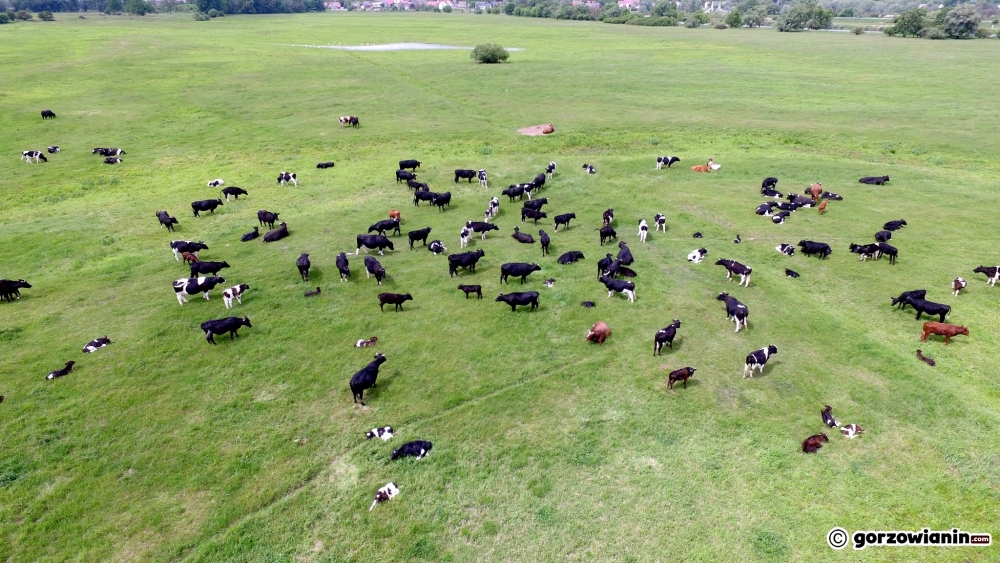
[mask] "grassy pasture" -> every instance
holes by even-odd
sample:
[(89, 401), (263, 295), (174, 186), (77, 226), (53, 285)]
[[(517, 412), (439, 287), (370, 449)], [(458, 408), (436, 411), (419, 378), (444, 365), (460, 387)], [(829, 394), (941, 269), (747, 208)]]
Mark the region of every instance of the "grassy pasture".
[[(877, 35), (664, 29), (467, 15), (314, 14), (193, 20), (188, 17), (113, 18), (91, 15), (0, 27), (4, 173), (0, 188), (0, 278), (26, 278), (34, 287), (0, 308), (0, 561), (994, 561), (996, 548), (830, 550), (824, 539), (829, 528), (880, 530), (959, 527), (998, 535), (997, 293), (970, 269), (997, 263), (1000, 41), (902, 41)], [(339, 283), (333, 258), (392, 207), (402, 210), (404, 231), (428, 226), (455, 253), (462, 222), (480, 219), (491, 194), (532, 177), (551, 159), (560, 165), (544, 192), (548, 213), (577, 212), (570, 230), (553, 234), (551, 258), (509, 239), (519, 208), (502, 198), (498, 232), (470, 246), (487, 252), (476, 274), (448, 280), (445, 258), (406, 248), (405, 234), (382, 260), (390, 275), (383, 290), (413, 293), (404, 313), (381, 312), (360, 258), (352, 259), (351, 283)], [(255, 326), (210, 348), (197, 325), (226, 315), (219, 295), (178, 307), (168, 284), (186, 274), (166, 246), (174, 238), (207, 241), (204, 259), (229, 261), (226, 280), (253, 286), (234, 314), (250, 316)], [(592, 277), (603, 250), (594, 231), (606, 207), (615, 207), (618, 231), (636, 256), (637, 303), (611, 298)], [(753, 214), (761, 179), (773, 174), (785, 194), (818, 182), (845, 197), (823, 217), (804, 209), (780, 227)], [(919, 323), (888, 306), (888, 296), (919, 287), (954, 308), (949, 321), (970, 326), (971, 337), (918, 344)], [(489, 41), (524, 49), (503, 66), (472, 66), (465, 51), (351, 52), (294, 46), (405, 41), (468, 45)], [(499, 264), (535, 260), (543, 266), (524, 287), (542, 293), (540, 311), (515, 313), (495, 302)], [(422, 159), (421, 180), (454, 194), (452, 209), (415, 208), (392, 172), (399, 158)], [(365, 408), (353, 405), (346, 382), (373, 354), (350, 345), (375, 333), (388, 360)], [(849, 242), (867, 242), (885, 221), (904, 217), (910, 224), (893, 238), (900, 263), (860, 263), (846, 252)], [(815, 457), (799, 452), (800, 440), (824, 429), (817, 413), (824, 404), (867, 431), (853, 442), (836, 435)], [(239, 243), (260, 208), (280, 212), (293, 234), (277, 244)], [(188, 204), (218, 193), (204, 184), (219, 176), (251, 195), (196, 219)], [(836, 249), (829, 261), (783, 256), (772, 247), (805, 238), (829, 242)], [(728, 290), (750, 306), (750, 330), (735, 335), (715, 294)], [(743, 356), (771, 342), (780, 348), (763, 377), (741, 380)], [(712, 262), (726, 256), (755, 268), (750, 288), (737, 289)], [(427, 460), (388, 462), (389, 450), (413, 438), (435, 442)], [(651, 358), (652, 334), (676, 317), (683, 322), (673, 350)], [(665, 212), (670, 230), (639, 245), (634, 224)], [(451, 182), (457, 167), (488, 168), (492, 189)], [(666, 390), (666, 372), (689, 364), (699, 370), (686, 389)], [(45, 165), (17, 163), (19, 150), (64, 147)], [(614, 334), (601, 348), (582, 341), (597, 319), (609, 323)], [(401, 496), (368, 513), (373, 492), (393, 480)], [(389, 444), (365, 442), (362, 431), (389, 423), (398, 433)], [(94, 146), (125, 147), (122, 166), (101, 166)], [(301, 283), (293, 263), (301, 251), (311, 252), (314, 283)], [(157, 226), (153, 213), (166, 208), (182, 222), (173, 237)], [(556, 135), (521, 138), (515, 128), (552, 121)], [(724, 167), (717, 174), (695, 175), (688, 169), (711, 156)], [(82, 344), (107, 333), (115, 344), (85, 357)], [(72, 358), (78, 371), (54, 383), (42, 377)], [(587, 260), (563, 268), (554, 259), (566, 250), (583, 250)], [(299, 173), (300, 187), (277, 187), (273, 179), (281, 169)], [(481, 283), (485, 300), (464, 300), (457, 283)], [(680, 154), (679, 168), (654, 171), (657, 154)], [(890, 174), (886, 187), (861, 186), (859, 176)], [(704, 244), (710, 260), (691, 266), (683, 257)], [(338, 115), (360, 115), (360, 130), (340, 130)], [(971, 282), (960, 298), (947, 293), (958, 274)], [(914, 358), (917, 346), (939, 363), (932, 369)], [(301, 294), (318, 284), (324, 295), (307, 301)], [(42, 123), (37, 112), (48, 107), (60, 117)]]

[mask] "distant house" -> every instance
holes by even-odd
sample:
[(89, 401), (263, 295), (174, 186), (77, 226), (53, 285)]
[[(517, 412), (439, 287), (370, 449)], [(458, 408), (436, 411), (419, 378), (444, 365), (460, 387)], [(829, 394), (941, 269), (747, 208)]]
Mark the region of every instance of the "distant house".
[(341, 3), (336, 1), (323, 2), (326, 9), (331, 11), (342, 10), (344, 9)]
[(467, 2), (466, 1), (458, 0), (454, 5), (455, 8), (460, 9), (467, 9), (469, 6)]
[(584, 1), (582, 0), (572, 0), (571, 5), (574, 6), (580, 6), (584, 5)]
[(588, 1), (584, 4), (586, 8), (593, 10), (599, 10), (603, 7), (602, 6), (599, 2), (593, 0), (589, 0), (591, 1)]
[(618, 8), (628, 9), (631, 11), (637, 11), (639, 8), (639, 4), (638, 0), (618, 0)]
[(485, 10), (489, 10), (492, 8), (492, 4), (489, 2), (477, 2), (475, 3), (475, 7), (476, 9)]

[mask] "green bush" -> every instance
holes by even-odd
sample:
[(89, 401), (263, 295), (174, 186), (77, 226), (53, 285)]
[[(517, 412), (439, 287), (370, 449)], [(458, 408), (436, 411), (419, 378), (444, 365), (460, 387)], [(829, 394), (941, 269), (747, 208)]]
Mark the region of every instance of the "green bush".
[(604, 23), (615, 24), (625, 24), (634, 18), (630, 16), (626, 16), (622, 17), (609, 17), (602, 20)]
[(943, 27), (943, 31), (953, 38), (963, 38), (975, 35), (981, 21), (981, 18), (976, 7), (970, 4), (959, 4), (950, 10), (945, 17), (945, 23)]
[(213, 8), (209, 10), (208, 9), (207, 16), (210, 18), (214, 18), (218, 17), (221, 13), (220, 11), (214, 8)]
[(894, 34), (905, 36), (910, 35), (915, 37), (919, 35), (921, 30), (927, 26), (927, 13), (925, 9), (918, 8), (912, 10), (906, 11), (899, 15), (894, 21)]
[(854, 26), (851, 30), (852, 33), (856, 35), (862, 35), (865, 31), (864, 27), (860, 26)]
[(690, 28), (697, 28), (702, 25), (700, 21), (692, 17), (688, 17), (688, 18), (685, 22), (685, 27)]
[(21, 10), (15, 13), (15, 19), (26, 21), (33, 19), (33, 15), (26, 10)]
[(492, 64), (505, 62), (509, 57), (509, 52), (504, 49), (500, 44), (478, 44), (472, 51), (471, 56), (477, 63), (488, 64)]
[(211, 18), (208, 15), (202, 12), (198, 12), (194, 14), (194, 19), (198, 21), (207, 21)]
[(741, 13), (737, 7), (728, 13), (724, 21), (729, 27), (736, 28), (741, 27), (742, 23), (742, 17)]
[(714, 25), (715, 29), (718, 29), (723, 30), (728, 28), (729, 26), (724, 23), (720, 22)]
[[(636, 17), (626, 18), (626, 21), (621, 22), (629, 25), (650, 26), (676, 26), (677, 22), (675, 18), (663, 16), (665, 17)], [(622, 18), (613, 18), (617, 20)], [(606, 20), (605, 23), (609, 23)]]
[(0, 12), (0, 24), (6, 24), (11, 22), (11, 20), (8, 15), (4, 12)]
[(950, 37), (944, 30), (939, 27), (928, 27), (920, 30), (920, 36), (926, 39), (946, 39)]
[(982, 28), (978, 28), (976, 32), (976, 37), (982, 39), (990, 38), (991, 34), (990, 30)]
[(54, 21), (54, 17), (51, 11), (43, 11), (38, 14), (38, 18), (43, 21)]
[(447, 13), (451, 13), (453, 10), (451, 6), (449, 5), (445, 5), (442, 9), (443, 12)]

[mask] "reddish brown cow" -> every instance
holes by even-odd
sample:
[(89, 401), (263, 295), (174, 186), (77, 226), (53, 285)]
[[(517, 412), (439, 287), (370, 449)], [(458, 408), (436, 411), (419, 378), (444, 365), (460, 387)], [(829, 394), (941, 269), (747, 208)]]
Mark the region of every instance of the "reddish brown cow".
[(808, 453), (816, 453), (822, 446), (822, 442), (829, 442), (827, 435), (820, 433), (822, 434), (813, 435), (804, 440), (802, 447), (803, 452)]
[(181, 254), (184, 263), (196, 263), (200, 261), (197, 256), (193, 253), (188, 252), (184, 252)]
[(818, 208), (819, 215), (820, 214), (824, 214), (826, 210), (828, 202), (827, 200), (823, 200), (820, 204)]
[(399, 211), (395, 209), (391, 209), (390, 211), (389, 209), (389, 219), (401, 220), (400, 219), (400, 213)]
[(818, 201), (823, 191), (822, 185), (819, 183), (813, 183), (810, 188), (810, 194), (814, 202)]
[(603, 322), (596, 322), (588, 332), (585, 340), (601, 344), (611, 335), (611, 331), (607, 324)]
[(682, 381), (685, 389), (686, 387), (687, 380), (694, 375), (696, 368), (686, 367), (674, 371), (669, 374), (668, 389), (672, 389), (673, 385), (678, 381)]
[(710, 167), (707, 165), (699, 165), (691, 167), (692, 171), (697, 172), (706, 172), (704, 173), (710, 172)]
[(924, 322), (921, 341), (926, 341), (928, 336), (932, 334), (937, 335), (945, 336), (945, 345), (949, 343), (951, 337), (959, 335), (969, 335), (968, 327), (936, 322)]

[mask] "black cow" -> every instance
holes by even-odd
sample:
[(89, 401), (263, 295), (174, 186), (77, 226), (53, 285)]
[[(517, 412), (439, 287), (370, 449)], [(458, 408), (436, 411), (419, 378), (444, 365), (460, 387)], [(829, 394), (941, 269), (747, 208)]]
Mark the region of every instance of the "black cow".
[(778, 202), (777, 207), (783, 211), (792, 212), (798, 209), (800, 205), (790, 202)]
[(397, 183), (404, 181), (408, 182), (417, 178), (416, 174), (402, 170), (396, 170), (396, 179)]
[(766, 177), (762, 183), (761, 188), (762, 194), (765, 189), (771, 189), (775, 188), (779, 180), (775, 177)]
[(200, 250), (206, 250), (210, 247), (203, 242), (199, 242), (177, 240), (169, 242), (169, 245), (173, 252), (175, 257), (175, 260), (180, 261), (180, 254), (187, 252), (197, 255)]
[(885, 224), (883, 228), (889, 231), (895, 231), (900, 229), (908, 223), (904, 219), (894, 221), (890, 221)]
[(72, 372), (74, 367), (75, 363), (74, 361), (68, 361), (63, 368), (58, 369), (51, 372), (46, 375), (46, 380), (52, 380), (63, 377), (67, 375)]
[(231, 195), (237, 202), (240, 195), (248, 195), (247, 191), (237, 186), (233, 186), (222, 189), (221, 192), (225, 197), (227, 202), (228, 202)]
[(786, 268), (785, 270), (785, 274), (786, 276), (794, 279), (800, 277), (800, 274), (790, 269)]
[(9, 280), (5, 279), (0, 281), (0, 301), (4, 300), (11, 301), (15, 298), (20, 299), (20, 294), (19, 289), (25, 289), (32, 288), (32, 285), (27, 282), (23, 279), (15, 280)]
[(475, 233), (481, 233), (482, 240), (485, 240), (487, 233), (492, 230), (499, 230), (498, 226), (493, 223), (479, 222), (475, 222), (471, 221), (466, 223), (466, 227), (471, 229)]
[(531, 183), (535, 189), (540, 189), (545, 186), (546, 178), (546, 174), (544, 173), (536, 175), (536, 176)]
[(908, 298), (920, 299), (924, 299), (927, 291), (924, 289), (915, 290), (905, 291), (897, 297), (892, 298), (891, 306), (898, 306), (901, 310), (905, 310), (905, 307), (908, 303)]
[(48, 146), (46, 151), (50, 154), (54, 154), (60, 152), (60, 149), (61, 150), (59, 146)]
[(602, 247), (606, 240), (613, 238), (618, 239), (615, 230), (609, 225), (605, 225), (599, 229), (600, 233), (600, 242)]
[(677, 329), (681, 326), (681, 321), (674, 319), (670, 325), (659, 330), (654, 337), (654, 351), (653, 355), (662, 355), (661, 350), (665, 343), (672, 348), (672, 342), (675, 338)]
[(46, 109), (41, 111), (41, 116), (43, 120), (44, 120), (57, 117), (55, 113), (50, 110)]
[(585, 258), (582, 252), (578, 251), (570, 251), (561, 255), (557, 260), (558, 263), (564, 265), (572, 263)]
[(740, 278), (740, 283), (738, 284), (748, 288), (750, 279), (752, 273), (752, 269), (736, 261), (725, 259), (720, 259), (714, 264), (724, 266), (727, 270), (727, 279), (731, 280), (733, 275), (738, 275)]
[(531, 310), (535, 310), (539, 306), (538, 301), (539, 293), (532, 291), (530, 292), (517, 292), (506, 294), (499, 294), (495, 301), (498, 302), (504, 302), (512, 307), (512, 312), (515, 312), (518, 305), (525, 306), (531, 305)]
[(264, 210), (259, 210), (257, 214), (260, 226), (267, 224), (269, 228), (274, 228), (274, 224), (278, 219), (279, 213), (274, 213)]
[(117, 164), (122, 162), (122, 158), (112, 157), (106, 157), (103, 162), (104, 165), (112, 165)]
[(420, 460), (428, 454), (432, 447), (432, 442), (421, 440), (416, 440), (403, 444), (400, 448), (393, 450), (391, 457), (392, 461), (404, 457), (415, 457)]
[(506, 263), (501, 265), (500, 278), (500, 283), (504, 283), (508, 281), (508, 276), (512, 275), (516, 277), (520, 277), (522, 285), (525, 281), (526, 277), (535, 271), (541, 271), (539, 264), (517, 263)]
[(311, 263), (309, 259), (309, 253), (302, 253), (296, 262), (296, 266), (299, 271), (303, 281), (309, 281), (309, 271), (311, 267)]
[(890, 256), (889, 257), (890, 264), (895, 264), (897, 259), (898, 252), (897, 248), (887, 244), (883, 242), (878, 243), (878, 248), (879, 256), (884, 255)]
[(346, 281), (350, 277), (349, 262), (347, 258), (345, 253), (342, 252), (337, 255), (336, 260), (336, 266), (339, 272), (341, 282)]
[(350, 386), (354, 399), (355, 404), (359, 402), (364, 406), (363, 394), (364, 390), (375, 387), (379, 371), (379, 367), (386, 361), (386, 357), (380, 353), (376, 353), (373, 361), (369, 363), (363, 368), (354, 374), (350, 381)]
[(555, 229), (553, 230), (558, 231), (558, 226), (561, 224), (565, 225), (565, 228), (568, 229), (570, 221), (576, 217), (575, 213), (569, 213), (565, 214), (561, 214), (554, 217)]
[(216, 276), (223, 269), (231, 267), (227, 262), (200, 261), (191, 263), (190, 266), (191, 278), (195, 278), (200, 274), (209, 274)]
[(455, 175), (454, 182), (458, 183), (460, 179), (467, 179), (470, 184), (471, 180), (477, 178), (478, 174), (476, 170), (460, 169), (455, 169)]
[(419, 182), (414, 179), (408, 179), (406, 181), (408, 188), (416, 191), (420, 191), (429, 192), (430, 190), (428, 184)]
[(477, 294), (478, 299), (482, 299), (481, 285), (459, 285), (458, 289), (463, 291), (465, 294), (467, 300), (469, 295), (473, 293)]
[(859, 183), (875, 185), (883, 185), (890, 180), (888, 175), (883, 176), (875, 177), (864, 177), (859, 180)]
[(843, 197), (841, 195), (827, 191), (825, 191), (821, 194), (821, 198), (830, 200), (839, 201), (843, 200)]
[(739, 332), (741, 326), (748, 329), (747, 323), (749, 312), (749, 308), (727, 293), (723, 292), (717, 296), (717, 300), (724, 301), (726, 306), (727, 320), (731, 320), (735, 322), (736, 326), (735, 332)]
[(331, 161), (327, 161), (329, 162), (322, 162), (317, 164), (316, 168), (319, 169), (326, 169), (331, 168), (335, 166), (335, 163)]
[(409, 169), (414, 171), (420, 167), (421, 163), (416, 160), (400, 160), (397, 167), (401, 170)]
[(402, 304), (408, 300), (412, 300), (411, 294), (381, 293), (377, 295), (380, 303), (380, 310), (384, 311), (384, 304), (394, 304), (396, 312), (402, 310)]
[(549, 254), (549, 250), (550, 238), (547, 233), (543, 230), (539, 230), (540, 242), (543, 254), (543, 256)]
[(765, 196), (765, 197), (769, 197), (777, 199), (784, 197), (781, 192), (770, 188), (765, 188), (761, 190), (761, 194)]
[(479, 259), (485, 255), (484, 250), (479, 250), (456, 254), (448, 255), (449, 269), (450, 277), (459, 275), (458, 268), (465, 268), (474, 274), (476, 265)]
[(434, 192), (426, 191), (421, 191), (417, 190), (419, 191), (415, 191), (413, 201), (414, 205), (419, 207), (419, 201), (426, 201), (433, 204), (433, 200), (440, 194)]
[(394, 250), (394, 245), (389, 239), (381, 235), (366, 235), (360, 234), (356, 236), (357, 249), (355, 255), (359, 255), (363, 247), (367, 255), (368, 250), (373, 249), (378, 249), (378, 254), (383, 256), (383, 251), (386, 247), (390, 250)]
[(616, 260), (612, 257), (610, 253), (608, 253), (605, 258), (600, 259), (597, 264), (597, 272), (598, 276), (600, 276), (609, 270), (609, 269)]
[(382, 281), (386, 276), (386, 272), (384, 268), (374, 257), (366, 256), (364, 259), (364, 263), (366, 271), (366, 278), (370, 278), (373, 274), (376, 277), (377, 285), (381, 286)]
[(168, 229), (168, 231), (174, 231), (173, 225), (179, 224), (176, 218), (170, 217), (168, 211), (157, 211), (156, 216), (158, 219), (160, 224)]
[(532, 244), (535, 242), (532, 236), (528, 234), (519, 232), (519, 227), (514, 227), (514, 233), (510, 236), (515, 239), (517, 242), (525, 244)]
[(382, 220), (370, 226), (367, 232), (370, 233), (375, 232), (379, 235), (384, 235), (388, 231), (392, 231), (392, 233), (399, 235), (401, 234), (400, 227), (400, 221), (397, 219), (389, 219), (385, 220)]
[(433, 205), (438, 206), (440, 211), (443, 211), (446, 205), (450, 208), (450, 204), (452, 196), (451, 192), (443, 192), (445, 193), (438, 194), (432, 198), (431, 203)]
[(951, 307), (945, 304), (941, 304), (910, 296), (906, 299), (905, 304), (912, 305), (917, 312), (916, 318), (918, 321), (924, 312), (930, 316), (939, 315), (941, 323), (944, 323), (947, 316), (950, 313)]
[(881, 230), (876, 232), (874, 236), (876, 242), (888, 242), (892, 237), (891, 231)]
[(414, 248), (414, 242), (418, 241), (422, 241), (425, 247), (427, 244), (427, 239), (432, 229), (430, 226), (425, 228), (416, 230), (408, 232), (409, 243), (411, 250)]
[(626, 295), (631, 303), (635, 301), (635, 283), (628, 281), (624, 281), (615, 279), (606, 275), (602, 275), (598, 279), (605, 285), (608, 290), (608, 298), (612, 297), (615, 292), (622, 293)]
[(263, 242), (267, 243), (272, 242), (278, 241), (288, 236), (289, 234), (287, 227), (287, 223), (282, 222), (277, 229), (272, 230), (266, 233), (263, 238)]
[(542, 206), (548, 203), (548, 198), (535, 198), (537, 199), (527, 201), (522, 203), (522, 207), (534, 210), (541, 210)]
[(760, 375), (762, 375), (764, 366), (770, 357), (778, 353), (776, 345), (769, 345), (769, 346), (753, 352), (746, 357), (746, 360), (743, 377), (746, 378), (749, 370), (749, 377), (752, 378), (754, 369), (758, 369)]
[(797, 245), (805, 256), (809, 256), (816, 254), (821, 259), (826, 259), (832, 252), (832, 248), (828, 245), (829, 244), (805, 240), (801, 240)]
[(241, 242), (246, 242), (250, 241), (259, 237), (259, 227), (253, 227), (253, 231), (243, 234), (241, 238)]
[(527, 218), (532, 218), (535, 224), (537, 224), (537, 220), (541, 218), (547, 218), (547, 214), (541, 211), (539, 211), (525, 207), (521, 211), (521, 220), (523, 224)]
[(525, 191), (523, 186), (514, 184), (501, 191), (502, 195), (505, 195), (509, 197), (509, 201), (513, 202), (515, 197), (522, 200)]
[(212, 200), (203, 200), (190, 203), (195, 217), (198, 217), (201, 211), (210, 211), (213, 215), (216, 208), (223, 205), (222, 199), (216, 199)]
[(238, 336), (238, 330), (243, 326), (252, 327), (249, 317), (237, 318), (239, 317), (230, 317), (222, 319), (210, 320), (200, 324), (201, 329), (205, 332), (207, 341), (212, 345), (216, 345), (214, 338), (215, 333), (221, 335), (229, 332), (231, 339)]
[(625, 241), (620, 241), (619, 246), (620, 250), (617, 256), (617, 260), (623, 265), (630, 265), (635, 261)]

